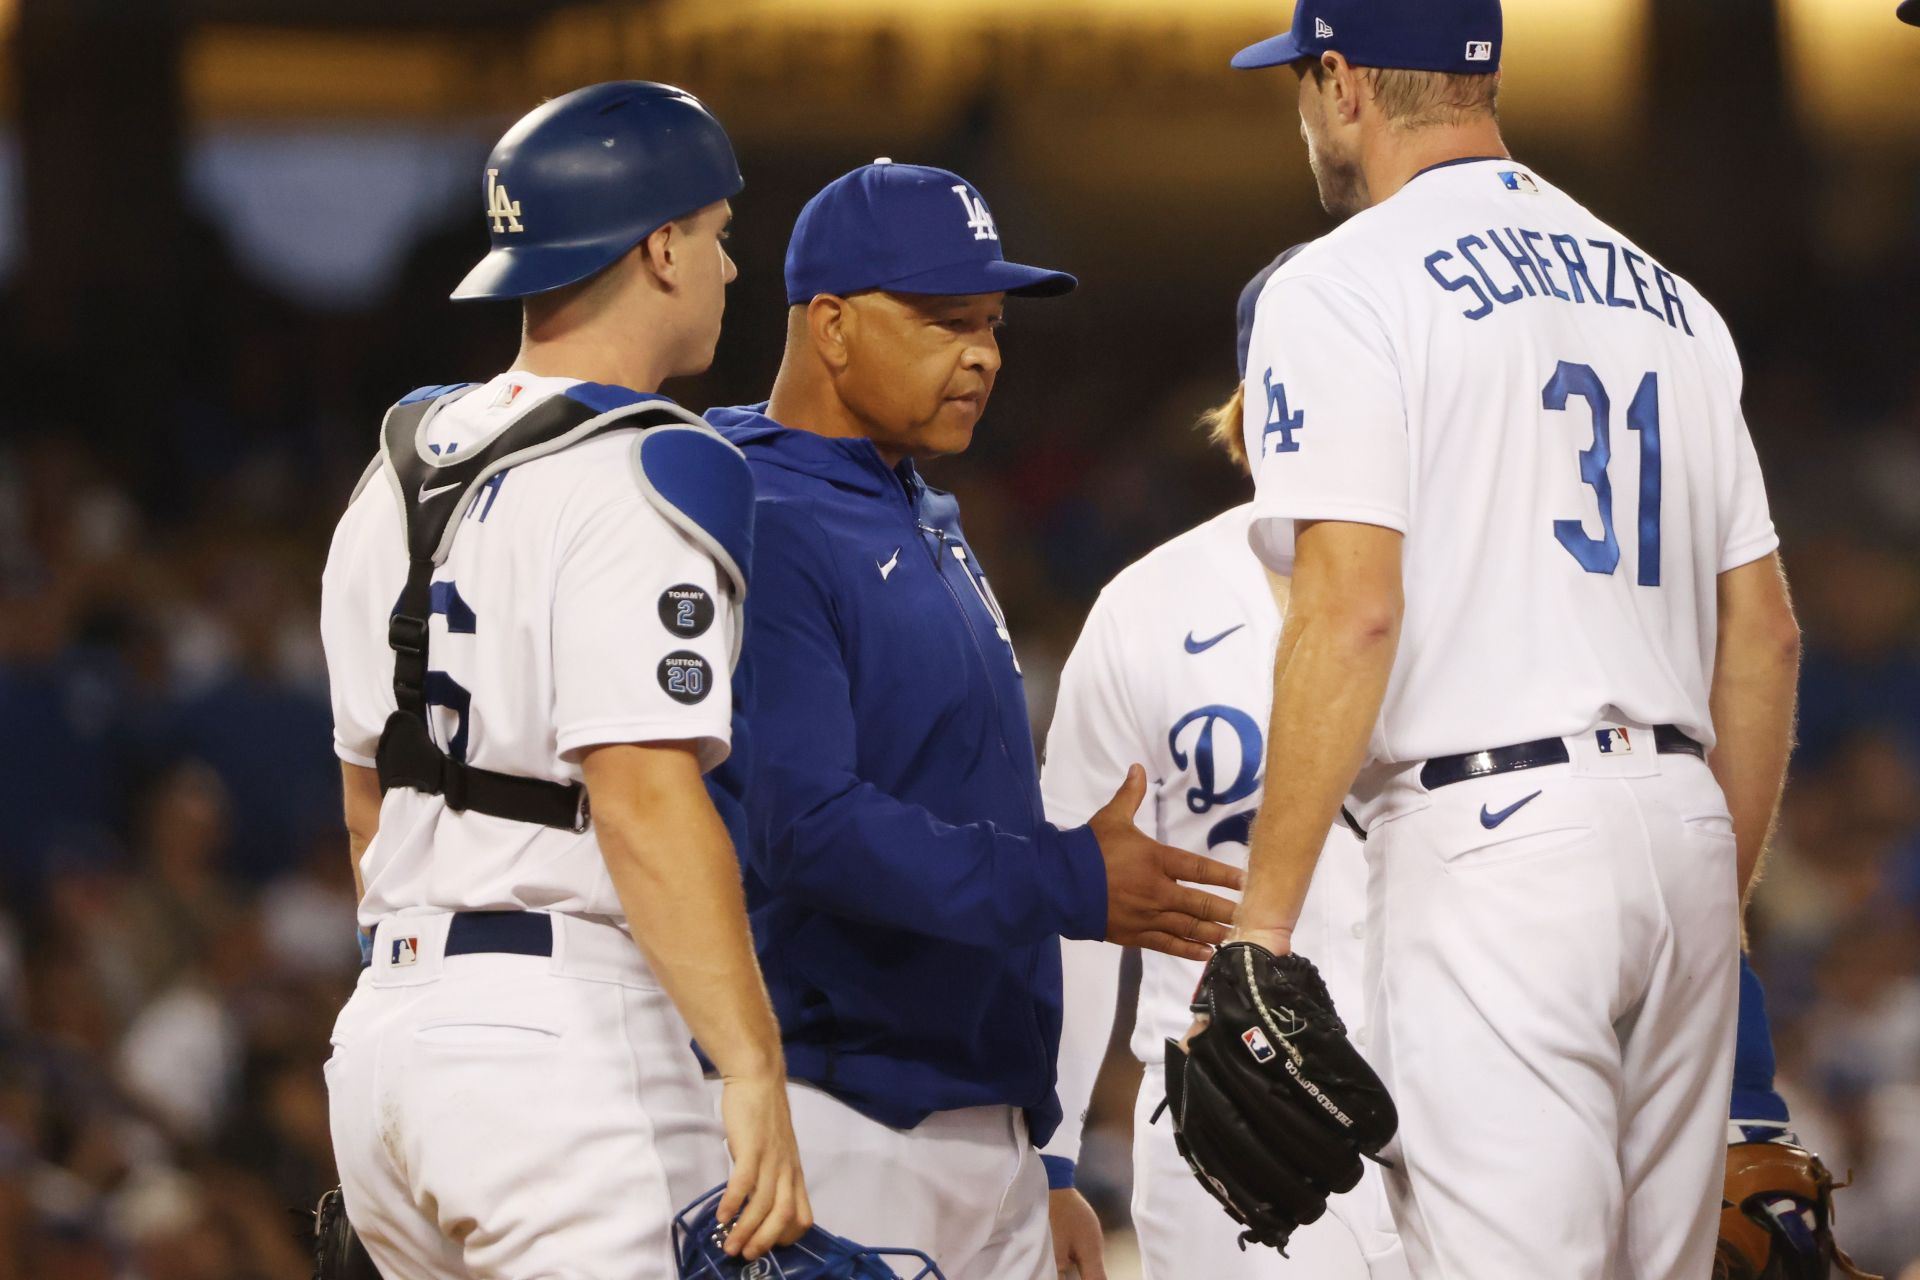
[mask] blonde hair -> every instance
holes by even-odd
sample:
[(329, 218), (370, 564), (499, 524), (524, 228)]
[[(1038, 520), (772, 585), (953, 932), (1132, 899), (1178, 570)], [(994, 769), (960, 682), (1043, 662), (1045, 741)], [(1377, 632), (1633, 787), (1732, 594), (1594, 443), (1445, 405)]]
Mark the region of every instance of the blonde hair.
[(1211, 442), (1222, 449), (1241, 471), (1250, 472), (1244, 440), (1243, 422), (1244, 412), (1244, 383), (1236, 384), (1230, 397), (1224, 402), (1203, 412), (1196, 423), (1205, 433)]

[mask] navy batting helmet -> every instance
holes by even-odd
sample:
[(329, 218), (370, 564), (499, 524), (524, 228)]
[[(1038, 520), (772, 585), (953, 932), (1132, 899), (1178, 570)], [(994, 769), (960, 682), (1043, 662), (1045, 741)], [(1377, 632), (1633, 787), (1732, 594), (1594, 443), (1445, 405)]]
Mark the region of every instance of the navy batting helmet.
[(718, 121), (699, 100), (677, 87), (644, 81), (618, 81), (589, 86), (551, 100), (518, 121), (497, 143), (487, 159), (483, 190), (492, 248), (450, 295), (455, 300), (520, 298), (573, 284), (605, 268), (666, 223), (738, 193), (744, 185), (729, 139)]
[[(925, 1253), (913, 1249), (871, 1248), (843, 1239), (819, 1227), (810, 1228), (794, 1245), (780, 1246), (753, 1262), (724, 1253), (727, 1228), (718, 1222), (717, 1209), (725, 1188), (718, 1186), (696, 1200), (676, 1217), (674, 1225), (675, 1245), (681, 1280), (945, 1280), (937, 1266)], [(897, 1274), (884, 1259), (888, 1257), (904, 1258), (916, 1269)]]

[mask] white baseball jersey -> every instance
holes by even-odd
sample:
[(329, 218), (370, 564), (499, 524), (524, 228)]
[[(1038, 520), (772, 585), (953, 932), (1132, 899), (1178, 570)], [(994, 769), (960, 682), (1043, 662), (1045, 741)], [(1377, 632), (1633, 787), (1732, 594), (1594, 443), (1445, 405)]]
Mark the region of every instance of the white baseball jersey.
[[(1137, 824), (1164, 843), (1244, 866), (1255, 809), (1260, 804), (1273, 663), (1281, 619), (1266, 574), (1246, 548), (1251, 506), (1231, 509), (1160, 547), (1118, 575), (1097, 600), (1062, 675), (1041, 778), (1047, 819), (1057, 825), (1079, 825), (1109, 801), (1133, 762), (1144, 765), (1152, 782)], [(1298, 949), (1324, 968), (1336, 1005), (1352, 1017), (1359, 1002), (1360, 923), (1364, 914), (1364, 861), (1357, 839), (1339, 827), (1330, 835), (1296, 936)], [(1111, 1026), (1112, 996), (1090, 998), (1076, 981), (1082, 966), (1071, 963), (1060, 1071), (1065, 1122), (1047, 1152), (1071, 1156), (1078, 1146), (1079, 1124)], [(1191, 1002), (1203, 965), (1155, 952), (1143, 952), (1139, 1003), (1131, 1047), (1143, 1064), (1161, 1063), (1166, 1039), (1181, 1037), (1192, 1023)], [(1086, 943), (1103, 949), (1117, 960), (1119, 948)]]
[(1583, 731), (1604, 720), (1676, 725), (1711, 747), (1708, 693), (1716, 642), (1716, 575), (1766, 555), (1778, 545), (1740, 404), (1742, 371), (1725, 323), (1697, 291), (1552, 185), (1512, 159), (1482, 159), (1437, 166), (1301, 252), (1270, 279), (1258, 304), (1247, 369), (1245, 433), (1258, 484), (1251, 544), (1268, 565), (1290, 572), (1293, 521), (1340, 520), (1404, 532), (1405, 616), (1397, 660), (1369, 749), (1374, 761), (1410, 761)]
[[(476, 494), (433, 582), (428, 699), (435, 742), (476, 767), (557, 782), (580, 782), (579, 754), (596, 744), (695, 740), (709, 769), (728, 752), (736, 611), (712, 559), (656, 511), (639, 489), (634, 460), (638, 431), (616, 430), (499, 473)], [(524, 909), (615, 917), (622, 913), (592, 829), (580, 834), (448, 808), (443, 798), (397, 787), (384, 797), (377, 835), (363, 857), (362, 925), (405, 911)], [(387, 626), (407, 575), (404, 526), (394, 487), (376, 474), (361, 488), (336, 530), (323, 580), (321, 628), (329, 670), (338, 756), (371, 768), (382, 728), (395, 707)], [(421, 424), (421, 446), (439, 457), (471, 452), (543, 400), (575, 382), (508, 372), (434, 414)]]

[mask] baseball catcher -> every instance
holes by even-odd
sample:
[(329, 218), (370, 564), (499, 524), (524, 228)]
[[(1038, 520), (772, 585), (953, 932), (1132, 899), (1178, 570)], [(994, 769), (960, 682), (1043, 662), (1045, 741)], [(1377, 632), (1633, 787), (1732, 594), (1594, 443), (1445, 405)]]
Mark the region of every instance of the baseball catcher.
[(1182, 1046), (1170, 1041), (1166, 1061), (1167, 1105), (1172, 1115), (1177, 1147), (1202, 1184), (1244, 1228), (1242, 1240), (1282, 1250), (1295, 1229), (1320, 1218), (1330, 1195), (1350, 1190), (1360, 1180), (1362, 1155), (1374, 1159), (1398, 1127), (1395, 1107), (1382, 1082), (1353, 1047), (1312, 962), (1298, 955), (1276, 955), (1252, 943), (1231, 943), (1218, 948), (1202, 976), (1193, 1007), (1205, 1025)]
[(1729, 1147), (1719, 1240), (1713, 1274), (1714, 1280), (1882, 1280), (1859, 1269), (1836, 1243), (1833, 1232), (1833, 1192), (1838, 1185), (1817, 1155), (1789, 1141), (1739, 1143)]

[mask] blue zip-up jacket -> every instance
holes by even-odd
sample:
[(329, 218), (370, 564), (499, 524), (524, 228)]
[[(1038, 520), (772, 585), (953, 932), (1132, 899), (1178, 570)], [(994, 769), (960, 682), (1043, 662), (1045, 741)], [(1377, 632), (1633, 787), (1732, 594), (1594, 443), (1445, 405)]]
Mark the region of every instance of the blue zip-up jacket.
[(757, 492), (752, 598), (737, 695), (749, 699), (754, 751), (743, 862), (756, 944), (783, 1031), (790, 1076), (820, 1086), (876, 1121), (910, 1128), (936, 1111), (997, 1104), (1023, 1108), (1034, 1144), (1044, 1144), (1062, 1115), (1054, 1090), (1062, 1001), (1059, 937), (1103, 937), (1107, 911), (1105, 867), (1091, 831), (1045, 824), (1023, 686), (1006, 628), (960, 525), (954, 497), (926, 486), (909, 461), (890, 469), (869, 440), (824, 437), (776, 424), (760, 406), (705, 415), (748, 456)]

